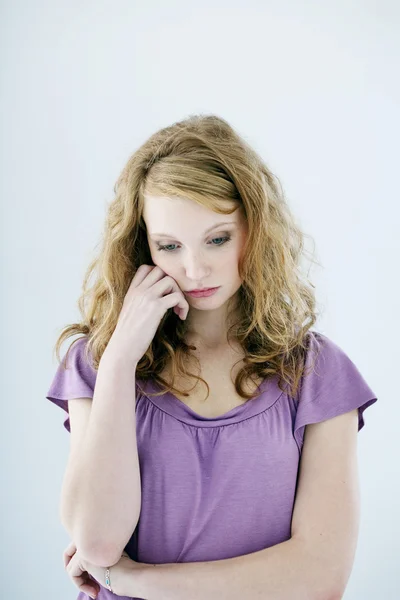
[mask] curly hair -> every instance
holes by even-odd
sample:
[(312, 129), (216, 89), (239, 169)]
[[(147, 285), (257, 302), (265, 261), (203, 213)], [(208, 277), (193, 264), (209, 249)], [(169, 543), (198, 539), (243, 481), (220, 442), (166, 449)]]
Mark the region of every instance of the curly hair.
[[(60, 362), (60, 347), (64, 340), (76, 334), (88, 336), (84, 352), (96, 368), (116, 326), (126, 293), (140, 264), (154, 265), (148, 244), (143, 214), (145, 195), (185, 197), (220, 214), (230, 214), (240, 206), (247, 221), (248, 233), (238, 268), (242, 284), (238, 291), (238, 317), (228, 331), (228, 338), (239, 342), (245, 353), (244, 365), (235, 378), (235, 390), (245, 401), (255, 396), (243, 390), (246, 379), (278, 377), (280, 389), (287, 383), (291, 395), (295, 397), (303, 374), (309, 331), (317, 319), (316, 302), (312, 282), (301, 271), (301, 259), (307, 255), (312, 262), (319, 264), (305, 248), (305, 237), (289, 208), (280, 183), (259, 156), (225, 119), (214, 115), (197, 114), (172, 124), (154, 133), (129, 158), (114, 187), (115, 198), (109, 203), (100, 249), (87, 268), (78, 305), (82, 322), (67, 325), (56, 340), (55, 351)], [(167, 391), (190, 395), (174, 385), (176, 375), (203, 381), (210, 388), (204, 379), (186, 370), (187, 360), (195, 347), (185, 344), (186, 324), (169, 308), (161, 320), (154, 339), (137, 365), (135, 378), (156, 381), (163, 391), (153, 394), (160, 395)], [(167, 364), (171, 366), (172, 383), (168, 384), (161, 374)], [(93, 274), (95, 279), (89, 288), (89, 281)]]

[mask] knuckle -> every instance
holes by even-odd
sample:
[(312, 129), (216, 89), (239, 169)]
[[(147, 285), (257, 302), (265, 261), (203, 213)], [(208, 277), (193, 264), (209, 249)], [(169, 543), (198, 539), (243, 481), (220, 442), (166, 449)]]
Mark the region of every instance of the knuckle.
[(159, 267), (151, 265), (145, 264), (141, 264), (138, 270), (141, 269), (143, 271), (149, 271), (149, 272)]
[(172, 276), (166, 275), (164, 279), (168, 281), (170, 283), (175, 286), (176, 285), (176, 281), (175, 280)]

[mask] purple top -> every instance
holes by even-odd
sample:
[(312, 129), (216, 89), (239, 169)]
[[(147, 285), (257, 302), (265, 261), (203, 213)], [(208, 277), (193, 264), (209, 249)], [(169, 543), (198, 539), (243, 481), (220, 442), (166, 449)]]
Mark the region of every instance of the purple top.
[[(199, 415), (170, 392), (151, 399), (145, 391), (161, 391), (156, 382), (136, 380), (136, 409), (137, 439), (142, 488), (142, 502), (139, 522), (124, 551), (135, 561), (154, 564), (180, 562), (213, 561), (255, 552), (290, 539), (298, 469), (302, 449), (305, 425), (326, 420), (358, 408), (358, 431), (364, 426), (363, 411), (378, 400), (355, 365), (343, 350), (325, 335), (314, 331), (310, 332), (310, 344), (306, 361), (306, 368), (315, 360), (314, 348), (320, 352), (312, 373), (304, 377), (296, 399), (279, 389), (276, 376), (260, 383), (260, 395), (218, 417), (208, 418)], [(60, 364), (46, 397), (68, 413), (68, 399), (93, 396), (97, 371), (84, 360), (83, 351), (87, 337), (82, 337), (70, 350), (67, 371)], [(98, 599), (122, 598), (101, 587)], [(90, 600), (87, 594), (80, 592), (76, 600)], [(63, 426), (70, 432), (69, 415)]]

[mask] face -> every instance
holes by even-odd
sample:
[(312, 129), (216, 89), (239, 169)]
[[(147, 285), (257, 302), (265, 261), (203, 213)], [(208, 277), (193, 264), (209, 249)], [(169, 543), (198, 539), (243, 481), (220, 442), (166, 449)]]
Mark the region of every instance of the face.
[[(190, 306), (203, 310), (208, 310), (218, 308), (233, 296), (241, 286), (238, 270), (238, 263), (246, 237), (247, 229), (245, 220), (239, 208), (233, 213), (229, 215), (220, 214), (203, 207), (188, 199), (153, 196), (145, 196), (145, 204), (143, 218), (146, 225), (148, 242), (153, 262), (176, 281)], [(218, 287), (219, 288), (212, 296), (195, 298), (184, 292), (205, 287)]]

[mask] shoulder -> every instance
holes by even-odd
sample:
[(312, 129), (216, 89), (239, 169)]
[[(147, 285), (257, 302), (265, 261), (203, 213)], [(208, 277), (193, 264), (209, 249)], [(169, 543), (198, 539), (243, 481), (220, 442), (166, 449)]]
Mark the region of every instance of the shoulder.
[(359, 369), (344, 348), (325, 334), (315, 331), (311, 331), (307, 337), (307, 347), (304, 377), (310, 378), (314, 385), (320, 387), (319, 391), (328, 383), (332, 383), (336, 380), (337, 386), (339, 383), (337, 378), (340, 373), (342, 382), (351, 383), (351, 381), (361, 381), (362, 378)]
[(301, 379), (296, 403), (295, 436), (300, 449), (303, 443), (304, 427), (309, 424), (321, 422), (351, 411), (358, 409), (358, 431), (364, 426), (363, 411), (377, 401), (377, 397), (359, 368), (345, 350), (337, 343), (324, 334), (317, 332), (311, 332), (308, 336), (308, 345), (305, 362), (305, 369)]

